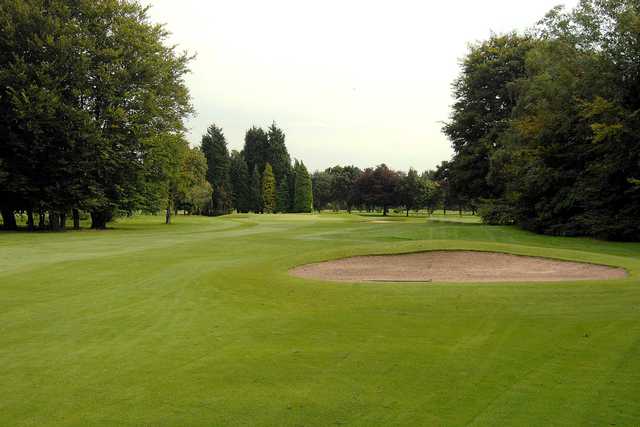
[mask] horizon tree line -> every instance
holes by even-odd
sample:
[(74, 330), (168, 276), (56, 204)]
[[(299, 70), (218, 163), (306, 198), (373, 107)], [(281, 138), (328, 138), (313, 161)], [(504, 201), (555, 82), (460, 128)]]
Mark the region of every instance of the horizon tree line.
[[(411, 167), (407, 173), (391, 169), (384, 163), (373, 168), (369, 167), (362, 170), (354, 166), (337, 166), (314, 172), (312, 176), (314, 199), (314, 209), (318, 211), (329, 209), (336, 211), (345, 210), (350, 213), (354, 209), (369, 211), (381, 210), (384, 217), (388, 215), (390, 209), (402, 207), (408, 217), (411, 210), (427, 209), (430, 215), (437, 207), (442, 207), (445, 200), (442, 193), (443, 183), (436, 181), (436, 171), (426, 171), (421, 174)], [(447, 205), (443, 205), (446, 212)]]

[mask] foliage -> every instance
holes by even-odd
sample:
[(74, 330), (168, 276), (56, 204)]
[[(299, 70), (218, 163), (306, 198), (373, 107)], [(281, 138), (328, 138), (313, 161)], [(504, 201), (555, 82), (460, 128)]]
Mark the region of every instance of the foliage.
[(401, 179), (400, 174), (397, 172), (388, 168), (385, 164), (381, 164), (374, 169), (370, 168), (366, 169), (357, 179), (354, 186), (355, 200), (369, 209), (376, 207), (383, 207), (383, 215), (386, 216), (390, 207), (398, 206), (400, 203), (398, 191)]
[[(568, 12), (558, 7), (549, 13), (530, 37), (508, 36), (513, 40), (519, 40), (519, 52), (516, 56), (511, 45), (495, 45), (496, 36), (482, 46), (493, 46), (492, 58), (512, 58), (518, 73), (505, 73), (505, 67), (489, 68), (483, 63), (474, 68), (464, 67), (459, 82), (473, 81), (478, 74), (486, 77), (480, 91), (454, 91), (457, 101), (452, 121), (444, 130), (452, 140), (456, 153), (450, 169), (449, 185), (460, 195), (486, 200), (482, 210), (487, 222), (514, 222), (528, 229), (543, 233), (563, 235), (585, 235), (611, 239), (640, 240), (640, 223), (636, 220), (640, 207), (640, 193), (632, 181), (640, 175), (640, 147), (637, 136), (640, 132), (640, 11), (636, 2), (629, 0), (582, 0), (576, 9)], [(464, 127), (474, 130), (473, 121), (458, 120), (460, 112), (472, 112), (482, 105), (488, 113), (478, 116), (482, 132), (464, 135)], [(469, 153), (463, 148), (470, 144), (482, 147), (487, 138), (493, 142), (489, 150), (477, 152), (484, 165), (469, 162)], [(483, 100), (502, 99), (505, 92), (514, 94), (498, 115)], [(473, 49), (464, 64), (473, 63), (478, 52)]]
[(249, 171), (253, 171), (257, 167), (258, 172), (264, 170), (265, 166), (269, 159), (269, 138), (267, 133), (262, 129), (254, 126), (248, 130), (245, 135), (245, 139), (244, 148), (242, 152)]
[(333, 200), (332, 188), (333, 184), (333, 175), (328, 171), (317, 171), (312, 174), (313, 199), (313, 203), (315, 210), (320, 211), (327, 208), (327, 207)]
[(294, 202), (294, 212), (303, 213), (308, 213), (313, 211), (313, 190), (312, 181), (307, 169), (303, 162), (296, 160), (294, 165), (295, 175)]
[(207, 161), (202, 151), (198, 148), (191, 148), (186, 151), (182, 161), (181, 169), (178, 184), (178, 194), (174, 205), (193, 213), (199, 214), (207, 209), (210, 205), (212, 198), (213, 189), (207, 179)]
[(262, 185), (261, 175), (258, 169), (258, 165), (254, 166), (254, 167), (250, 182), (250, 191), (251, 211), (258, 213), (263, 213)]
[(232, 191), (232, 196), (233, 206), (237, 212), (250, 212), (252, 205), (250, 182), (250, 177), (247, 165), (242, 154), (239, 152), (234, 150), (231, 154), (230, 159), (230, 180)]
[(277, 183), (276, 206), (276, 212), (283, 213), (289, 211), (290, 207), (290, 197), (289, 180), (286, 176), (284, 179)]
[(261, 189), (262, 201), (262, 207), (265, 213), (273, 213), (276, 208), (276, 180), (274, 176), (273, 170), (270, 164), (266, 163), (264, 171), (262, 175), (262, 185)]
[(160, 191), (160, 186), (148, 181), (147, 163), (154, 163), (147, 141), (176, 137), (183, 129), (183, 118), (192, 111), (188, 92), (183, 80), (190, 57), (165, 44), (168, 34), (163, 27), (149, 22), (146, 10), (136, 2), (124, 0), (78, 1), (5, 0), (0, 7), (0, 102), (0, 131), (4, 139), (0, 152), (0, 158), (4, 162), (7, 185), (3, 187), (0, 196), (3, 211), (28, 210), (50, 211), (49, 218), (64, 217), (69, 210), (81, 208), (92, 212), (94, 227), (103, 229), (114, 211), (131, 211), (144, 207), (147, 201), (161, 196), (147, 191)]
[(214, 124), (209, 126), (206, 134), (202, 136), (201, 149), (207, 160), (208, 168), (207, 179), (213, 189), (213, 194), (212, 203), (213, 209), (209, 214), (216, 215), (228, 214), (232, 207), (232, 202), (230, 176), (230, 162), (226, 139), (221, 129)]
[(268, 147), (266, 155), (266, 160), (272, 167), (275, 178), (278, 183), (287, 179), (287, 177), (291, 172), (291, 161), (285, 142), (285, 134), (283, 130), (277, 127), (275, 121), (269, 128), (267, 133), (268, 143)]

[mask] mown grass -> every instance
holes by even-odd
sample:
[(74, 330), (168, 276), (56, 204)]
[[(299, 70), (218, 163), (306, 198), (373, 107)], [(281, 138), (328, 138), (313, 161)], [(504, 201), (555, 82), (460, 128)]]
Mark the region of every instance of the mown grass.
[[(397, 217), (388, 223), (371, 222), (380, 218), (342, 214), (265, 216), (241, 215), (220, 218), (178, 217), (173, 225), (163, 226), (161, 217), (140, 217), (119, 221), (112, 230), (57, 233), (0, 233), (0, 425), (549, 425), (640, 425), (640, 244), (539, 236), (513, 228)], [(624, 266), (631, 273), (626, 280), (527, 284), (347, 284), (306, 281), (286, 274), (293, 265), (356, 254), (404, 252), (432, 249), (494, 250)]]

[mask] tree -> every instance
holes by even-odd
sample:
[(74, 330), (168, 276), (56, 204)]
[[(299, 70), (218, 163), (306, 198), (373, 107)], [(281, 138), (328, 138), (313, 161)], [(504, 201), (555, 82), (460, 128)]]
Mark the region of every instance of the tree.
[(67, 212), (72, 209), (75, 217), (79, 208), (91, 211), (93, 228), (104, 228), (116, 211), (131, 212), (144, 206), (148, 190), (161, 188), (144, 180), (149, 176), (145, 163), (153, 163), (145, 141), (161, 138), (171, 139), (184, 131), (183, 120), (192, 110), (188, 93), (183, 78), (188, 71), (189, 55), (176, 53), (174, 48), (165, 44), (168, 34), (163, 27), (149, 22), (146, 10), (136, 2), (109, 0), (97, 2), (81, 2), (24, 0), (5, 2), (0, 9), (0, 88), (0, 132), (3, 136), (0, 157), (6, 164), (7, 182), (0, 195), (0, 208), (5, 216), (12, 217), (15, 210), (26, 209), (32, 224), (34, 210), (39, 212), (42, 226), (47, 210), (51, 229), (64, 226)]
[(266, 163), (262, 178), (262, 203), (263, 211), (267, 213), (273, 213), (276, 208), (276, 182), (271, 165), (268, 163)]
[(636, 220), (640, 207), (640, 193), (634, 181), (640, 174), (640, 146), (637, 142), (640, 126), (637, 113), (640, 109), (640, 11), (636, 0), (582, 0), (573, 12), (555, 7), (529, 36), (495, 36), (470, 52), (454, 92), (457, 100), (451, 122), (445, 126), (445, 132), (452, 140), (456, 153), (447, 171), (448, 192), (458, 196), (458, 205), (480, 202), (483, 221), (491, 223), (515, 223), (531, 231), (566, 236), (582, 235), (621, 240), (640, 240), (640, 223)]
[(487, 178), (490, 173), (490, 157), (501, 144), (501, 135), (509, 125), (509, 120), (518, 100), (517, 81), (526, 76), (526, 57), (535, 44), (531, 37), (511, 33), (504, 35), (492, 35), (489, 40), (471, 46), (470, 51), (462, 63), (462, 72), (453, 85), (453, 92), (456, 100), (450, 120), (442, 130), (451, 140), (455, 153), (454, 159), (448, 164), (450, 172), (448, 183), (452, 192), (456, 194), (458, 203), (464, 203), (474, 206), (482, 199), (494, 197), (500, 193), (500, 181), (494, 181), (492, 186)]
[(250, 184), (251, 198), (251, 210), (255, 213), (262, 213), (263, 211), (262, 188), (261, 175), (258, 169), (258, 165), (255, 165), (253, 171)]
[(268, 145), (267, 161), (271, 164), (275, 178), (278, 183), (284, 181), (291, 172), (291, 161), (285, 142), (285, 133), (273, 122), (268, 131)]
[(328, 205), (333, 202), (332, 185), (333, 177), (327, 169), (326, 171), (317, 171), (312, 174), (313, 200), (315, 210), (320, 211), (327, 208)]
[(426, 182), (420, 177), (415, 169), (411, 168), (405, 176), (402, 177), (399, 187), (399, 198), (406, 211), (406, 215), (408, 218), (410, 210), (420, 206), (425, 199), (426, 187)]
[(243, 151), (243, 155), (248, 167), (248, 170), (252, 171), (257, 167), (259, 172), (260, 171), (264, 170), (265, 165), (269, 160), (269, 139), (267, 133), (262, 129), (254, 126), (248, 130), (245, 135), (245, 142)]
[(331, 184), (331, 199), (336, 204), (336, 208), (345, 208), (349, 213), (354, 203), (354, 185), (357, 178), (362, 172), (356, 166), (336, 166), (327, 170), (332, 175)]
[(189, 212), (198, 214), (207, 209), (210, 204), (213, 190), (207, 179), (207, 161), (202, 151), (198, 148), (190, 148), (186, 152), (183, 158), (178, 183), (178, 190), (174, 204), (175, 208), (181, 207)]
[(383, 208), (383, 215), (386, 216), (390, 207), (396, 206), (400, 204), (399, 195), (399, 187), (401, 180), (400, 174), (388, 168), (384, 163), (374, 168), (366, 168), (357, 178), (354, 185), (354, 201), (358, 204), (365, 206), (368, 211), (378, 207)]
[(310, 213), (313, 209), (313, 190), (311, 178), (306, 167), (305, 167), (304, 163), (296, 161), (295, 168), (295, 179), (294, 202), (294, 212), (303, 213)]
[(421, 201), (421, 205), (427, 208), (429, 215), (431, 215), (437, 207), (442, 201), (442, 192), (437, 182), (433, 180), (434, 172), (424, 172), (421, 177), (425, 185), (423, 197)]
[(165, 210), (165, 223), (169, 224), (171, 220), (171, 213), (179, 196), (181, 182), (181, 170), (183, 162), (189, 150), (188, 144), (181, 135), (158, 135), (145, 141), (147, 154), (144, 166), (146, 189), (142, 206), (146, 211), (155, 212), (159, 210)]
[(288, 181), (289, 181), (286, 176), (283, 180), (278, 183), (276, 198), (276, 212), (280, 213), (284, 213), (289, 211), (290, 207), (290, 193)]
[(229, 174), (230, 166), (230, 162), (226, 139), (221, 129), (213, 123), (207, 130), (206, 134), (202, 136), (201, 148), (207, 160), (208, 166), (207, 179), (213, 188), (212, 209), (212, 214), (217, 215), (225, 214), (230, 211), (232, 204), (230, 196), (231, 187)]
[(235, 150), (231, 152), (230, 171), (230, 179), (232, 191), (232, 203), (237, 212), (249, 212), (252, 208), (253, 204), (250, 183), (251, 178), (249, 174), (247, 165), (241, 153)]

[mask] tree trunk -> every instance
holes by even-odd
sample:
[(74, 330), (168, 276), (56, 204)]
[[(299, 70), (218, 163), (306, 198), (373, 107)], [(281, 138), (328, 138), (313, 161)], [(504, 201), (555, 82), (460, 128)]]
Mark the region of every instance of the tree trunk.
[(40, 230), (44, 230), (46, 226), (45, 223), (45, 212), (41, 209), (39, 212), (39, 222), (38, 229)]
[(60, 229), (61, 230), (65, 230), (66, 226), (66, 220), (67, 216), (66, 212), (64, 212), (59, 215), (60, 223), (59, 227)]
[(92, 220), (91, 227), (93, 229), (106, 229), (106, 225), (112, 218), (111, 212), (107, 211), (91, 211), (91, 222)]
[(12, 210), (8, 208), (2, 208), (0, 212), (2, 216), (3, 220), (4, 228), (6, 230), (17, 230), (17, 225), (15, 217), (13, 210)]
[(73, 226), (74, 230), (79, 230), (80, 228), (80, 216), (79, 211), (78, 209), (74, 209), (72, 210), (73, 222)]
[(385, 216), (386, 217), (388, 213), (388, 207), (385, 205), (383, 208), (383, 216)]
[(406, 217), (409, 217), (409, 208), (407, 208), (406, 211)]
[(27, 208), (27, 217), (28, 215), (27, 225), (28, 231), (33, 231), (34, 229), (34, 224), (33, 209), (29, 208), (28, 210)]
[(166, 215), (165, 224), (170, 224), (171, 222), (171, 208), (168, 206), (166, 209)]

